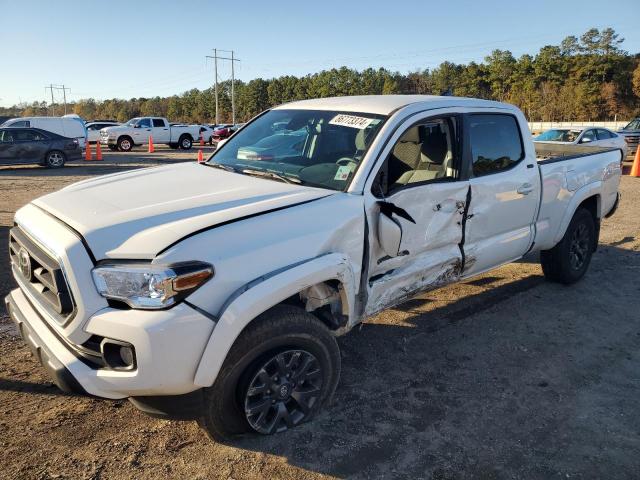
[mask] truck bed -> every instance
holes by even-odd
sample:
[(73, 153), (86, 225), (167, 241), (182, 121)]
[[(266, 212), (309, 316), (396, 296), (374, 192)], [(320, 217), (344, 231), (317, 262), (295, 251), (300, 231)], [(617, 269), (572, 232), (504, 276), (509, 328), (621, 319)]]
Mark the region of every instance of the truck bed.
[(539, 163), (544, 162), (549, 163), (549, 161), (566, 160), (570, 158), (577, 158), (609, 151), (619, 151), (622, 159), (622, 151), (616, 148), (604, 147), (599, 147), (587, 145), (575, 145), (571, 144), (534, 142), (534, 146), (536, 153), (536, 157)]
[(541, 249), (551, 248), (559, 241), (571, 218), (572, 213), (584, 198), (599, 194), (597, 205), (598, 217), (601, 218), (608, 214), (614, 207), (618, 198), (618, 187), (621, 175), (622, 153), (621, 149), (570, 145), (554, 145), (534, 143), (541, 180), (542, 191), (540, 207), (536, 229), (536, 246)]

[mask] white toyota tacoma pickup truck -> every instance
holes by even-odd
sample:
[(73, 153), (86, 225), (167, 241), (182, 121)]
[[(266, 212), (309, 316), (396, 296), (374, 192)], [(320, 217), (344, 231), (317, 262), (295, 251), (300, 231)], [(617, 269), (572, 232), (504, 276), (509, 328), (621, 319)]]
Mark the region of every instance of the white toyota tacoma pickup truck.
[(166, 118), (158, 117), (136, 117), (121, 125), (103, 128), (100, 132), (100, 143), (107, 146), (110, 150), (129, 151), (136, 145), (147, 145), (151, 136), (154, 144), (166, 144), (175, 149), (180, 148), (187, 150), (191, 148), (194, 141), (200, 138), (201, 125), (188, 125), (170, 124)]
[(153, 415), (198, 419), (214, 439), (249, 431), (267, 434), (283, 431), (311, 418), (331, 397), (339, 381), (341, 359), (335, 338), (366, 318), (422, 292), (471, 277), (540, 250), (543, 271), (548, 280), (569, 284), (584, 276), (597, 245), (601, 219), (616, 210), (621, 169), (621, 150), (609, 149), (560, 157), (538, 158), (523, 114), (512, 105), (466, 98), (419, 96), (371, 96), (332, 98), (294, 102), (263, 112), (228, 140), (204, 163), (179, 164), (132, 171), (82, 181), (37, 199), (17, 211), (10, 235), (10, 256), (17, 287), (5, 298), (8, 311), (27, 343), (61, 389), (112, 399), (129, 398), (138, 408)]

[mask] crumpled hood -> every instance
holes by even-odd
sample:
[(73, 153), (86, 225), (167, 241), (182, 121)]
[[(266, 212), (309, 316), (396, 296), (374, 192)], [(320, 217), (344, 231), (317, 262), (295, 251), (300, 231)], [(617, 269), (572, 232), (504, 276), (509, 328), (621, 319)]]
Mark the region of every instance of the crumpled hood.
[(232, 220), (294, 205), (331, 195), (327, 190), (290, 184), (223, 171), (195, 163), (189, 163), (153, 168), (147, 168), (104, 176), (79, 182), (37, 199), (33, 203), (68, 224), (85, 238), (96, 259), (113, 258), (152, 259), (160, 251), (189, 234)]

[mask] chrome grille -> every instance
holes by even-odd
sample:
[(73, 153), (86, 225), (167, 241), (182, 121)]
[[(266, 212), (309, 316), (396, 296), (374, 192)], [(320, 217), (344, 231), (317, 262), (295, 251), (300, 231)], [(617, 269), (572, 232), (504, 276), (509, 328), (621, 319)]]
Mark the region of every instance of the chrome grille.
[(75, 310), (75, 306), (60, 264), (32, 240), (20, 227), (16, 226), (10, 230), (9, 241), (9, 252), (14, 274), (20, 281), (39, 302), (44, 309), (59, 323), (63, 324), (71, 317)]

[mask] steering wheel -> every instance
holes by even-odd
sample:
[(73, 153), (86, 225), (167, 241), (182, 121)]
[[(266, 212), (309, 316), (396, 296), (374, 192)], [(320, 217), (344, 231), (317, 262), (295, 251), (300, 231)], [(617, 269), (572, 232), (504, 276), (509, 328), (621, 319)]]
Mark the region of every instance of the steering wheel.
[(352, 159), (354, 158), (348, 157), (342, 157), (335, 162), (337, 165), (346, 166), (353, 164), (357, 165), (357, 162)]

